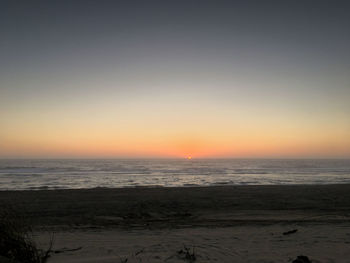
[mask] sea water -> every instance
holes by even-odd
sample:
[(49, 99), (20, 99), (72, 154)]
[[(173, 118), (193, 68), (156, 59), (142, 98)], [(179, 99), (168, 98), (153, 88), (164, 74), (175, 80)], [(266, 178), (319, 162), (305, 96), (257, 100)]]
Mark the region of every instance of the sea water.
[(32, 160), (0, 160), (0, 190), (28, 190), (51, 189), (71, 189), (105, 187), (110, 188), (135, 187), (157, 187), (204, 186), (229, 185), (274, 185), (297, 184), (337, 184), (350, 183), (350, 160), (314, 160), (270, 159), (266, 160), (258, 159), (194, 159), (190, 160), (182, 159), (118, 159), (78, 160), (74, 159), (46, 160)]

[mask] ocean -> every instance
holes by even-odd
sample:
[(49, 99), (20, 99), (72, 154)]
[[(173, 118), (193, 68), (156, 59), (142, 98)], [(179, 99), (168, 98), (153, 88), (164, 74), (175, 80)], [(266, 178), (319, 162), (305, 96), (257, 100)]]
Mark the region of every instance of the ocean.
[(18, 160), (0, 160), (0, 190), (29, 190), (52, 189), (82, 189), (102, 187), (107, 188), (140, 187), (166, 187), (199, 186), (236, 185), (275, 185), (298, 184), (339, 184), (350, 183), (350, 160), (327, 160), (259, 159), (194, 159), (190, 160), (182, 159), (106, 159), (86, 160), (68, 159), (30, 160), (26, 159)]

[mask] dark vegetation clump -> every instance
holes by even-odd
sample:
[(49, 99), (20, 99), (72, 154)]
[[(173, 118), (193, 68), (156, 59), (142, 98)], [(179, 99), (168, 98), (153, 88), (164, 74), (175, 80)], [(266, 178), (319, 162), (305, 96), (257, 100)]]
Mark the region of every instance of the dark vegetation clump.
[(309, 261), (311, 260), (306, 256), (300, 255), (302, 256), (298, 256), (297, 259), (296, 259), (291, 263), (310, 263), (313, 261)]
[(192, 250), (186, 246), (184, 244), (184, 248), (180, 250), (177, 252), (180, 257), (184, 260), (188, 262), (192, 262), (191, 263), (196, 261), (196, 256), (194, 247), (193, 246)]
[(51, 250), (53, 243), (53, 238), (51, 238), (50, 244), (48, 249), (46, 250), (39, 249), (36, 245), (33, 239), (33, 235), (32, 228), (26, 221), (24, 216), (10, 207), (4, 206), (0, 206), (0, 258), (9, 260), (9, 262), (32, 263), (45, 263), (49, 257), (52, 250)]

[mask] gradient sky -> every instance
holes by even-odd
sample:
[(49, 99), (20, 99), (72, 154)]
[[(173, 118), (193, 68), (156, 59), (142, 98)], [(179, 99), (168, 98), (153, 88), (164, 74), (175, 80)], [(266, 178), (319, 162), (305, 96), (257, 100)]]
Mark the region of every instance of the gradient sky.
[(195, 157), (350, 157), (350, 1), (344, 1), (177, 1), (11, 1), (0, 2), (0, 157), (184, 157), (188, 155)]

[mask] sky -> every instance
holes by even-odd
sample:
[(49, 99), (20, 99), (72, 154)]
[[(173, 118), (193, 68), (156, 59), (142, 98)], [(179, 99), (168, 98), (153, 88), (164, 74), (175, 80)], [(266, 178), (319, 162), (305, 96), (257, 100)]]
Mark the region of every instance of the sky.
[(181, 158), (189, 156), (201, 158), (350, 158), (350, 1), (248, 1), (165, 1), (8, 1), (4, 0), (0, 5), (0, 158), (127, 158), (140, 157)]

